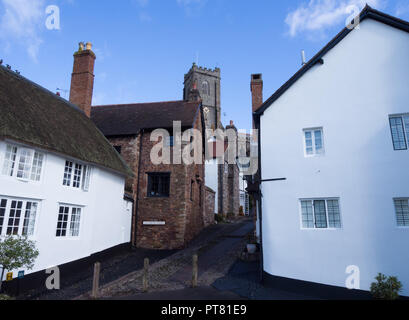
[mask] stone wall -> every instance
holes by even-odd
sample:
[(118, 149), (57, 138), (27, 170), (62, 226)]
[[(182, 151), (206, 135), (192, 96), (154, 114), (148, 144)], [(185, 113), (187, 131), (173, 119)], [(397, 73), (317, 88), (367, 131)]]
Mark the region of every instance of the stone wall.
[(215, 223), (215, 197), (216, 193), (211, 188), (207, 187), (206, 186), (205, 203), (205, 207), (204, 226), (206, 227)]

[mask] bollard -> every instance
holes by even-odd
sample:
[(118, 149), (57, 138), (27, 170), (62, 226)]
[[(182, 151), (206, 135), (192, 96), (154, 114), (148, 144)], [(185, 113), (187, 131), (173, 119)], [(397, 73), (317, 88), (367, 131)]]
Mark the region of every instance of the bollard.
[(198, 283), (198, 256), (196, 253), (193, 257), (193, 261), (192, 276), (192, 287), (195, 288), (197, 287)]
[(94, 266), (94, 272), (93, 281), (92, 292), (91, 297), (94, 299), (98, 299), (99, 293), (99, 287), (100, 273), (101, 265), (98, 261)]
[(147, 257), (144, 261), (144, 266), (143, 283), (143, 292), (147, 292), (149, 287), (148, 276), (149, 278), (149, 260)]

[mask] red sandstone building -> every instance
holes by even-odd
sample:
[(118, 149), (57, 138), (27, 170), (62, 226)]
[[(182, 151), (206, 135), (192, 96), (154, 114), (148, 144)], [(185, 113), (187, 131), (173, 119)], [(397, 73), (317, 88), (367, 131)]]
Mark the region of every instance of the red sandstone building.
[[(121, 155), (133, 171), (134, 176), (127, 179), (126, 188), (134, 200), (132, 239), (132, 244), (139, 247), (153, 249), (175, 249), (182, 248), (200, 232), (205, 226), (214, 222), (214, 195), (206, 188), (204, 171), (205, 149), (200, 155), (202, 163), (184, 164), (166, 164), (154, 165), (151, 160), (151, 150), (159, 141), (151, 141), (151, 133), (156, 129), (167, 129), (171, 134), (165, 143), (170, 148), (172, 156), (174, 152), (172, 130), (174, 121), (181, 121), (182, 131), (196, 129), (205, 137), (205, 125), (202, 104), (199, 92), (194, 86), (186, 96), (186, 100), (178, 101), (121, 105), (91, 106), (93, 90), (95, 54), (91, 51), (91, 45), (87, 44), (86, 48), (81, 43), (79, 51), (75, 53), (70, 96), (70, 101), (78, 105), (92, 120)], [(188, 142), (182, 145), (182, 150)], [(204, 140), (199, 143), (204, 145)]]

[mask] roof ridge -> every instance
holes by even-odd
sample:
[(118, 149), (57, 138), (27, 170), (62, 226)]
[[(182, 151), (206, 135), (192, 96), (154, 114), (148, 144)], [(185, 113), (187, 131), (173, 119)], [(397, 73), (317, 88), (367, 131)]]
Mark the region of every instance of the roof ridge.
[(27, 78), (20, 74), (15, 72), (12, 70), (7, 68), (3, 65), (0, 65), (0, 68), (7, 72), (12, 76), (16, 78), (21, 81), (25, 81), (31, 85), (45, 92), (45, 93), (50, 95), (60, 100), (72, 108), (84, 114), (85, 115), (84, 111), (74, 104), (58, 95), (54, 93), (50, 90), (42, 86)]
[[(254, 113), (259, 116), (279, 98), (300, 78), (309, 70), (322, 59), (322, 57), (332, 49), (340, 42), (351, 32), (356, 29), (345, 27), (333, 38), (320, 50), (288, 80), (267, 99)], [(360, 22), (368, 18), (391, 26), (409, 33), (409, 22), (387, 14), (381, 11), (374, 9), (367, 4), (359, 14)]]

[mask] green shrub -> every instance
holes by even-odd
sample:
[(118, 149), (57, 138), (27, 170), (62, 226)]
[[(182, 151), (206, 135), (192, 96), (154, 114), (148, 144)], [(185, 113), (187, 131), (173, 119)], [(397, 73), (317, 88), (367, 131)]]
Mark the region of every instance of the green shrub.
[(22, 268), (32, 269), (35, 261), (39, 254), (34, 241), (30, 241), (25, 237), (20, 237), (8, 236), (0, 240), (0, 263), (3, 267), (0, 276), (0, 293), (2, 288), (2, 281), (5, 271), (17, 269)]
[(378, 281), (371, 284), (371, 293), (375, 299), (382, 300), (395, 300), (399, 298), (399, 293), (402, 288), (402, 282), (398, 281), (397, 277), (387, 277), (379, 272), (378, 277), (374, 278)]
[(0, 301), (5, 300), (13, 300), (15, 299), (7, 295), (1, 294), (0, 295)]

